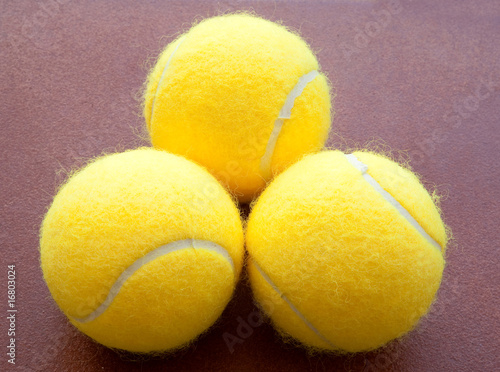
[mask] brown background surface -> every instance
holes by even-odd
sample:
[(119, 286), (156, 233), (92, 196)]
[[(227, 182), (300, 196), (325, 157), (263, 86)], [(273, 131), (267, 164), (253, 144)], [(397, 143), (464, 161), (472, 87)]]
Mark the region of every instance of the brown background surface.
[[(175, 1), (171, 2), (97, 1), (78, 2), (69, 0), (15, 1), (0, 1), (0, 139), (0, 214), (1, 270), (0, 371), (9, 368), (5, 351), (7, 343), (6, 299), (7, 264), (17, 264), (17, 369), (29, 371), (144, 371), (148, 370), (267, 371), (500, 371), (499, 215), (500, 69), (500, 2), (496, 1), (305, 1)], [(143, 127), (137, 96), (147, 73), (148, 62), (179, 32), (187, 30), (194, 19), (243, 9), (252, 9), (258, 14), (298, 29), (316, 50), (321, 64), (336, 89), (334, 128), (329, 144), (340, 148), (380, 145), (405, 152), (415, 170), (444, 196), (442, 206), (446, 221), (456, 237), (447, 254), (448, 263), (437, 302), (418, 328), (402, 340), (375, 352), (347, 357), (308, 354), (303, 350), (282, 343), (269, 324), (261, 325), (231, 352), (222, 338), (225, 332), (238, 336), (238, 316), (245, 320), (255, 309), (244, 278), (219, 323), (190, 348), (163, 359), (132, 362), (79, 334), (66, 320), (51, 299), (39, 268), (38, 229), (44, 213), (68, 170), (77, 168), (94, 155), (148, 144), (139, 137)], [(393, 10), (390, 19), (376, 24), (378, 14), (387, 9)]]

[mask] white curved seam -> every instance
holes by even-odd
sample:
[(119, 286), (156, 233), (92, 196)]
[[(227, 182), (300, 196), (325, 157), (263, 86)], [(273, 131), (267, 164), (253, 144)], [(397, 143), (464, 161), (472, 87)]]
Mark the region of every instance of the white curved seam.
[(150, 118), (150, 125), (152, 125), (153, 121), (154, 110), (156, 99), (157, 96), (162, 82), (164, 78), (166, 72), (170, 64), (172, 59), (179, 47), (181, 45), (185, 38), (185, 36), (184, 36), (180, 38), (178, 43), (174, 50), (167, 61), (162, 72), (162, 74), (158, 83), (153, 99)]
[(351, 165), (352, 165), (361, 172), (364, 179), (390, 204), (433, 246), (441, 252), (441, 247), (424, 229), (398, 201), (389, 193), (380, 186), (376, 180), (367, 173), (368, 166), (360, 161), (354, 154), (349, 154), (345, 156)]
[(124, 270), (112, 286), (108, 293), (107, 297), (101, 305), (89, 315), (83, 318), (72, 318), (75, 320), (82, 323), (91, 322), (103, 313), (110, 305), (119, 292), (124, 283), (137, 271), (145, 265), (160, 257), (176, 251), (193, 248), (196, 249), (203, 249), (212, 251), (221, 255), (229, 262), (234, 273), (234, 264), (232, 259), (228, 252), (221, 246), (213, 242), (205, 240), (190, 239), (186, 239), (173, 242), (162, 246), (152, 251), (141, 257)]
[(261, 275), (268, 284), (272, 287), (274, 291), (278, 293), (281, 298), (286, 302), (291, 309), (303, 322), (308, 328), (316, 334), (319, 338), (330, 346), (330, 347), (335, 348), (335, 346), (324, 336), (314, 327), (311, 323), (294, 305), (280, 290), (274, 283), (270, 278), (261, 268), (256, 262), (255, 260), (251, 259), (253, 263)]
[(260, 164), (261, 173), (265, 179), (271, 179), (271, 162), (277, 140), (282, 128), (285, 119), (290, 119), (295, 100), (302, 94), (307, 84), (314, 80), (319, 74), (318, 70), (314, 70), (301, 76), (296, 84), (288, 95), (284, 103), (274, 124), (272, 132), (266, 146), (265, 152), (261, 159)]

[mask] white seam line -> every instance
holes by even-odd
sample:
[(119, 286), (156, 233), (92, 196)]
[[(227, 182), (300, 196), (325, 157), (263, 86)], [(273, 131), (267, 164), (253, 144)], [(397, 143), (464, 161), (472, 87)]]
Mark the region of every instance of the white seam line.
[(213, 242), (205, 240), (186, 239), (184, 240), (179, 240), (162, 246), (154, 250), (139, 258), (122, 272), (109, 291), (107, 297), (101, 305), (89, 315), (83, 318), (72, 318), (75, 320), (82, 323), (91, 322), (103, 313), (110, 305), (118, 294), (125, 281), (129, 279), (133, 274), (143, 266), (160, 257), (179, 250), (192, 248), (197, 249), (206, 249), (217, 253), (223, 256), (230, 264), (234, 272), (234, 264), (232, 259), (228, 252), (221, 246)]
[(352, 165), (361, 172), (364, 179), (390, 204), (433, 246), (441, 252), (441, 247), (423, 228), (411, 215), (394, 197), (380, 186), (376, 180), (367, 173), (368, 169), (368, 166), (360, 161), (354, 154), (349, 154), (345, 156), (351, 165)]
[(306, 326), (316, 334), (319, 338), (330, 346), (335, 350), (335, 346), (324, 336), (312, 325), (309, 321), (293, 304), (279, 289), (272, 281), (268, 275), (264, 272), (254, 259), (250, 257), (250, 259), (257, 269), (266, 282), (271, 286), (274, 291), (278, 293), (280, 297), (284, 300), (295, 314), (303, 321)]
[(275, 121), (273, 129), (269, 139), (267, 143), (265, 152), (260, 161), (260, 169), (263, 176), (266, 180), (270, 179), (272, 175), (271, 172), (271, 162), (277, 140), (282, 128), (285, 119), (290, 119), (292, 110), (294, 105), (295, 99), (299, 97), (303, 92), (308, 83), (315, 79), (319, 74), (318, 70), (314, 70), (301, 76), (296, 84), (288, 95), (279, 113), (278, 117)]
[(184, 36), (180, 38), (178, 43), (174, 50), (167, 61), (162, 72), (162, 74), (158, 83), (153, 100), (151, 110), (150, 121), (149, 125), (151, 126), (153, 122), (154, 108), (156, 100), (157, 94), (158, 96), (159, 89), (164, 78), (166, 72), (170, 64), (172, 59), (179, 47), (183, 42), (185, 38), (185, 36)]

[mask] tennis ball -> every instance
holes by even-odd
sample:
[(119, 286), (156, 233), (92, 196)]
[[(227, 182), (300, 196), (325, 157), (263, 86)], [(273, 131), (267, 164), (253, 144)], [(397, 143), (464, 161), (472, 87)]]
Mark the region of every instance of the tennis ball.
[(385, 157), (369, 152), (358, 152), (348, 155), (338, 151), (327, 151), (307, 156), (278, 176), (262, 194), (251, 211), (247, 228), (246, 243), (249, 254), (249, 276), (254, 295), (276, 327), (286, 337), (293, 338), (314, 349), (348, 352), (368, 351), (379, 347), (411, 330), (428, 310), (439, 287), (445, 263), (444, 256), (447, 240), (446, 230), (434, 201), (414, 174)]
[(283, 26), (260, 18), (244, 14), (233, 14), (210, 18), (199, 23), (166, 47), (148, 77), (144, 97), (144, 115), (153, 146), (191, 159), (206, 167), (243, 202), (248, 202), (263, 188), (273, 175), (297, 160), (304, 154), (322, 149), (330, 128), (330, 98), (328, 81), (320, 71), (316, 57), (303, 39)]
[(43, 221), (41, 229), (41, 265), (46, 283), (55, 301), (73, 325), (96, 341), (108, 347), (141, 353), (171, 350), (187, 344), (207, 329), (216, 321), (231, 297), (241, 269), (243, 256), (243, 232), (239, 213), (231, 197), (206, 170), (184, 158), (161, 151), (143, 148), (100, 158), (72, 176), (57, 194)]

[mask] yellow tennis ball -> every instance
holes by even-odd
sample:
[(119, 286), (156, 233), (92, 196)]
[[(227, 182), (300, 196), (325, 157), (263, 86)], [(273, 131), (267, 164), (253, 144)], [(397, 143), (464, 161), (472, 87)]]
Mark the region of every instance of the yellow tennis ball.
[(148, 77), (144, 101), (144, 114), (153, 146), (182, 155), (205, 166), (243, 202), (248, 202), (263, 188), (273, 175), (300, 158), (303, 154), (321, 149), (326, 141), (330, 127), (330, 96), (327, 78), (321, 73), (317, 58), (303, 39), (283, 26), (257, 17), (243, 14), (233, 14), (203, 20), (165, 48)]
[(41, 265), (46, 282), (54, 299), (73, 325), (96, 341), (109, 347), (136, 352), (152, 352), (176, 349), (190, 342), (212, 325), (222, 312), (231, 297), (241, 269), (243, 254), (243, 232), (239, 213), (232, 199), (212, 175), (199, 166), (181, 157), (157, 150), (144, 148), (100, 158), (77, 173), (60, 189), (44, 219), (41, 230)]
[(369, 152), (357, 152), (347, 155), (337, 151), (327, 151), (307, 156), (278, 176), (258, 199), (249, 218), (246, 243), (249, 254), (249, 275), (254, 295), (279, 331), (298, 340), (306, 346), (318, 349), (353, 352), (375, 349), (411, 330), (428, 310), (439, 287), (445, 262), (443, 255), (447, 244), (447, 234), (438, 209), (430, 196), (414, 174), (385, 157)]

